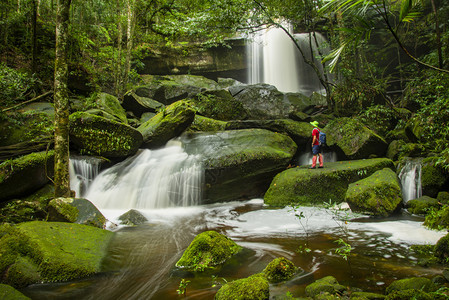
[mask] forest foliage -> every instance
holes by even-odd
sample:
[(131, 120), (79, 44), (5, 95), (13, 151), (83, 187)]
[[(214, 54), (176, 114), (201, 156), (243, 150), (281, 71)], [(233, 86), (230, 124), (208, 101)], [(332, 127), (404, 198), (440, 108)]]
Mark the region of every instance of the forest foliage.
[[(337, 75), (338, 82), (329, 82), (325, 77), (322, 84), (327, 84), (331, 104), (364, 95), (368, 102), (379, 95), (383, 97), (383, 104), (388, 108), (407, 106), (403, 103), (414, 103), (415, 117), (427, 120), (423, 141), (431, 151), (437, 152), (445, 166), (449, 165), (448, 123), (449, 75), (449, 5), (448, 0), (329, 0), (199, 0), (72, 0), (70, 13), (69, 68), (71, 78), (79, 78), (92, 92), (105, 91), (121, 96), (138, 78), (143, 66), (142, 58), (160, 46), (177, 47), (193, 42), (209, 47), (225, 44), (227, 38), (246, 34), (268, 26), (282, 26), (282, 19), (291, 23), (297, 32), (319, 31), (326, 35), (333, 52), (324, 59)], [(56, 10), (57, 0), (2, 0), (0, 4), (0, 89), (1, 107), (5, 108), (29, 99), (52, 89), (53, 84)]]

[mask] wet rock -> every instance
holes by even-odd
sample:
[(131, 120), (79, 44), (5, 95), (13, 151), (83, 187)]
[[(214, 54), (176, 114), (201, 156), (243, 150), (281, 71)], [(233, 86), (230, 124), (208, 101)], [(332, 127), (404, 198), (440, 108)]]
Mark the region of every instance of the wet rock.
[(179, 135), (190, 126), (193, 121), (195, 116), (195, 112), (190, 103), (186, 101), (179, 101), (168, 106), (162, 111), (152, 118), (137, 128), (137, 130), (143, 135), (143, 142), (146, 147), (153, 148), (162, 147), (171, 139)]
[(189, 128), (189, 130), (194, 131), (209, 131), (207, 132), (221, 131), (225, 130), (227, 123), (228, 122), (213, 119), (205, 117), (199, 115), (195, 115), (194, 121), (192, 123)]
[(100, 228), (104, 228), (106, 223), (106, 219), (103, 215), (89, 200), (81, 198), (55, 198), (50, 201), (48, 207), (48, 214), (49, 212), (48, 220), (58, 222), (68, 222), (92, 226)]
[(395, 212), (402, 203), (402, 199), (401, 188), (396, 173), (389, 168), (385, 168), (376, 172), (368, 177), (350, 184), (345, 196), (345, 200), (350, 206), (352, 211), (377, 216), (387, 216)]
[(263, 274), (257, 274), (249, 277), (229, 282), (220, 288), (217, 293), (214, 299), (217, 300), (240, 299), (250, 299), (267, 300), (270, 298), (269, 289), (269, 284), (267, 280)]
[(297, 273), (297, 269), (293, 263), (289, 260), (283, 257), (279, 257), (270, 262), (264, 270), (263, 272), (269, 282), (274, 283), (285, 281), (290, 279)]
[(128, 125), (110, 120), (102, 117), (83, 112), (76, 112), (70, 116), (70, 143), (82, 154), (97, 156), (103, 156), (109, 158), (123, 158), (135, 154), (142, 143), (143, 139), (141, 133)]
[(125, 110), (130, 111), (137, 117), (141, 118), (143, 114), (148, 112), (155, 113), (164, 108), (163, 104), (157, 101), (150, 98), (145, 97), (141, 97), (132, 91), (130, 91), (124, 95), (124, 99), (122, 105)]
[(138, 211), (134, 209), (132, 209), (127, 212), (119, 217), (118, 219), (120, 220), (120, 224), (124, 225), (133, 226), (143, 224), (147, 222), (149, 220)]
[(342, 161), (331, 163), (325, 163), (324, 168), (311, 170), (306, 166), (297, 167), (288, 169), (276, 175), (264, 197), (265, 203), (272, 206), (282, 206), (294, 204), (303, 205), (321, 204), (331, 198), (333, 202), (343, 202), (348, 188), (349, 184), (369, 176), (375, 172), (384, 168), (394, 168), (394, 164), (391, 160), (384, 158), (371, 159), (350, 161)]
[(186, 270), (199, 272), (216, 267), (221, 265), (235, 254), (241, 250), (241, 247), (229, 238), (215, 231), (206, 231), (196, 236), (189, 246), (184, 252), (182, 256), (175, 265)]
[(54, 151), (43, 151), (30, 154), (10, 161), (6, 161), (0, 164), (0, 201), (15, 198), (26, 195), (43, 187), (53, 175), (54, 161)]

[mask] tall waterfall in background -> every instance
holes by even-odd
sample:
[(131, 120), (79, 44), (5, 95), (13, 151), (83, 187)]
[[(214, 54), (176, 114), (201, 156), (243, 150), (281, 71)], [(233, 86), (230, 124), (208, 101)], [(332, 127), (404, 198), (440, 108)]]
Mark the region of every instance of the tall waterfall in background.
[(82, 156), (79, 157), (75, 156), (70, 158), (70, 164), (69, 168), (70, 178), (70, 185), (71, 189), (75, 192), (76, 197), (80, 198), (84, 197), (91, 184), (94, 179), (98, 174), (100, 169), (100, 165), (102, 160), (94, 157)]
[(134, 156), (103, 171), (95, 178), (85, 196), (100, 209), (148, 209), (199, 205), (202, 196), (203, 170), (198, 156), (185, 153), (180, 144), (157, 150), (141, 150)]
[(418, 198), (422, 196), (421, 175), (421, 170), (422, 166), (421, 164), (421, 160), (408, 160), (403, 167), (402, 167), (398, 176), (401, 181), (403, 200), (406, 202), (410, 200)]
[[(248, 48), (248, 83), (252, 84), (261, 83), (267, 83), (276, 86), (281, 92), (300, 92), (308, 96), (314, 92), (318, 92), (324, 94), (325, 92), (313, 68), (305, 63), (300, 53), (295, 44), (283, 30), (279, 28), (271, 28), (255, 33), (249, 37)], [(304, 33), (302, 34), (293, 34), (297, 42), (306, 55), (315, 62), (316, 66), (323, 75), (323, 68), (321, 62), (317, 58), (319, 51), (326, 54), (330, 51), (325, 38), (320, 33)], [(292, 31), (291, 26), (286, 26), (291, 33)], [(310, 44), (312, 47), (312, 53), (310, 50)]]

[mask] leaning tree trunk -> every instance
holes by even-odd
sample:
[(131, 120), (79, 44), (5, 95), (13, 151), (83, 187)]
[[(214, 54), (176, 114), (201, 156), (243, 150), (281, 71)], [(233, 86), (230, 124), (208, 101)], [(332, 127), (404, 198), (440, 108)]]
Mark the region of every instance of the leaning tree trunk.
[(68, 89), (67, 85), (68, 77), (67, 45), (68, 37), (69, 13), (71, 0), (57, 0), (57, 7), (56, 30), (56, 54), (55, 63), (54, 86), (55, 123), (55, 173), (54, 177), (55, 191), (55, 197), (70, 197), (69, 165), (69, 110)]

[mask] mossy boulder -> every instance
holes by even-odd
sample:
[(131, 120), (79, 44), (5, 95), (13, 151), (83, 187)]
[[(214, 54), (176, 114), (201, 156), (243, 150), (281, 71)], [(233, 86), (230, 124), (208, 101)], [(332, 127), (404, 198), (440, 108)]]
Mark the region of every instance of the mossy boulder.
[(406, 204), (406, 207), (409, 212), (413, 214), (424, 215), (432, 209), (438, 209), (440, 205), (439, 204), (437, 199), (429, 197), (430, 196), (423, 196), (416, 199), (409, 200)]
[(341, 149), (347, 159), (355, 159), (368, 158), (372, 156), (376, 156), (380, 157), (385, 155), (388, 145), (384, 139), (368, 128), (355, 118), (338, 118), (329, 122), (323, 130), (327, 135), (327, 145), (331, 147), (337, 147)]
[(43, 187), (53, 175), (54, 163), (54, 151), (44, 152), (38, 152), (23, 156), (13, 160), (6, 161), (0, 164), (0, 201), (15, 198), (29, 194)]
[(437, 198), (438, 202), (439, 202), (443, 204), (449, 204), (449, 192), (448, 192), (443, 191), (438, 193)]
[(261, 274), (257, 274), (251, 276), (247, 278), (240, 279), (233, 281), (227, 283), (219, 289), (215, 296), (214, 300), (227, 300), (231, 299), (246, 300), (268, 300), (270, 297), (269, 288), (269, 284), (266, 278)]
[(432, 292), (436, 290), (437, 286), (430, 279), (422, 277), (410, 277), (412, 278), (407, 278), (393, 281), (386, 289), (386, 293), (387, 295), (397, 291), (412, 290), (410, 289), (417, 290), (418, 290), (426, 292)]
[(205, 171), (205, 187), (203, 199), (203, 203), (207, 203), (223, 201), (233, 201), (237, 199), (245, 199), (259, 197), (263, 195), (275, 175), (286, 168), (296, 152), (297, 147), (293, 140), (286, 135), (262, 129), (247, 129), (243, 130), (236, 130), (220, 131), (213, 133), (190, 133), (182, 136), (182, 141), (187, 154), (201, 154)]
[(207, 132), (221, 131), (225, 130), (227, 122), (213, 119), (201, 116), (196, 114), (194, 120), (190, 126), (189, 129), (191, 131), (209, 131)]
[(122, 225), (134, 226), (142, 224), (148, 222), (148, 219), (144, 216), (138, 211), (134, 209), (132, 209), (120, 216), (118, 219)]
[(350, 298), (356, 300), (356, 299), (363, 300), (381, 300), (385, 299), (386, 296), (381, 294), (368, 292), (352, 292)]
[(197, 113), (203, 116), (218, 120), (228, 121), (229, 120), (244, 119), (248, 115), (243, 107), (242, 103), (233, 98), (229, 91), (222, 89), (218, 90), (205, 91), (193, 97), (192, 98), (193, 106)]
[(428, 213), (425, 218), (424, 225), (432, 229), (438, 229), (436, 230), (446, 229), (444, 228), (449, 229), (449, 206), (445, 205), (440, 209), (432, 213)]
[(96, 101), (97, 107), (105, 111), (116, 118), (117, 121), (127, 124), (128, 122), (125, 110), (121, 105), (117, 97), (114, 96), (106, 93), (99, 93), (96, 98)]
[(32, 298), (29, 298), (11, 286), (10, 285), (0, 284), (0, 299), (5, 300), (29, 300)]
[(190, 126), (194, 119), (195, 115), (195, 111), (189, 102), (185, 101), (179, 101), (168, 106), (154, 117), (149, 120), (138, 127), (137, 130), (142, 134), (145, 147), (155, 148), (164, 146), (169, 140), (179, 135)]
[(103, 156), (109, 158), (123, 158), (135, 154), (143, 142), (143, 138), (141, 133), (128, 125), (110, 120), (102, 117), (83, 112), (77, 112), (69, 116), (70, 124), (70, 143), (82, 154), (86, 154), (96, 156)]
[(285, 281), (290, 279), (294, 276), (297, 271), (296, 266), (289, 260), (283, 257), (279, 257), (270, 262), (267, 266), (263, 271), (265, 276), (269, 282), (274, 283)]
[(407, 290), (395, 291), (389, 294), (384, 298), (387, 300), (407, 300), (411, 299), (416, 300), (429, 300), (440, 299), (444, 299), (446, 298), (433, 297), (435, 296), (431, 294), (420, 290), (414, 289), (409, 289)]
[(434, 251), (434, 255), (442, 262), (446, 262), (449, 257), (449, 234), (446, 234), (445, 236), (439, 239), (435, 246)]
[(422, 191), (423, 195), (427, 195), (431, 197), (436, 197), (438, 193), (447, 183), (449, 178), (449, 174), (441, 167), (436, 165), (436, 158), (429, 158), (423, 159), (422, 166), (421, 183), (422, 187)]
[(386, 157), (394, 161), (398, 160), (401, 154), (402, 150), (402, 149), (406, 144), (407, 143), (402, 140), (393, 140), (389, 145), (387, 150)]
[(192, 271), (200, 272), (208, 269), (215, 268), (223, 264), (227, 260), (242, 249), (242, 248), (229, 238), (215, 231), (206, 231), (196, 236), (189, 246), (184, 252), (182, 256), (176, 264), (177, 267)]
[(4, 225), (0, 227), (0, 273), (4, 274), (2, 281), (15, 287), (20, 287), (39, 282), (54, 282), (71, 280), (89, 276), (101, 271), (101, 262), (113, 233), (102, 229), (78, 224), (54, 222), (32, 221), (13, 226)]
[(123, 103), (122, 105), (125, 110), (130, 111), (137, 117), (141, 118), (144, 113), (149, 112), (155, 113), (164, 108), (164, 104), (150, 98), (138, 96), (135, 92), (130, 91), (124, 95)]
[(408, 138), (413, 142), (418, 142), (422, 140), (423, 138), (423, 134), (425, 130), (425, 126), (420, 122), (422, 122), (421, 118), (417, 117), (413, 117), (408, 120), (408, 121), (405, 127), (405, 132)]
[(371, 159), (350, 161), (342, 161), (330, 163), (326, 163), (323, 169), (310, 169), (306, 166), (297, 167), (288, 169), (276, 175), (264, 197), (265, 203), (272, 206), (284, 206), (293, 204), (304, 205), (310, 205), (319, 204), (331, 200), (334, 202), (340, 202), (344, 201), (346, 192), (350, 184), (371, 175), (375, 172), (384, 168), (394, 168), (393, 162), (386, 158)]
[(48, 221), (64, 222), (68, 222), (92, 226), (100, 228), (104, 228), (106, 224), (106, 220), (102, 213), (92, 204), (89, 200), (81, 198), (55, 198), (50, 201), (48, 205)]
[(304, 122), (299, 122), (289, 119), (278, 119), (274, 120), (254, 120), (232, 121), (228, 122), (225, 129), (232, 130), (239, 129), (256, 128), (260, 128), (269, 130), (274, 132), (283, 133), (291, 137), (299, 147), (305, 147), (306, 143), (308, 146), (311, 142), (311, 134), (314, 127), (308, 123)]
[(402, 197), (400, 184), (396, 174), (391, 168), (386, 168), (376, 171), (375, 173), (368, 177), (350, 184), (346, 192), (345, 200), (349, 205), (352, 211), (377, 216), (387, 216), (395, 212), (402, 203)]
[(315, 297), (323, 293), (336, 294), (340, 294), (346, 290), (346, 287), (339, 284), (335, 277), (331, 276), (327, 276), (325, 277), (317, 280), (313, 283), (306, 286), (305, 290), (306, 296), (311, 297)]

